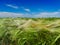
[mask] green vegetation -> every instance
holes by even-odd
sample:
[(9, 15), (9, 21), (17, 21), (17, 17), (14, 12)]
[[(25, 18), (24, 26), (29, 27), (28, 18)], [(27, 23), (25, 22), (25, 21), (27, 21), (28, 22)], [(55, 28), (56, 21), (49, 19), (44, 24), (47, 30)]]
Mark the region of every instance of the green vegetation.
[(0, 18), (0, 45), (60, 45), (60, 18)]

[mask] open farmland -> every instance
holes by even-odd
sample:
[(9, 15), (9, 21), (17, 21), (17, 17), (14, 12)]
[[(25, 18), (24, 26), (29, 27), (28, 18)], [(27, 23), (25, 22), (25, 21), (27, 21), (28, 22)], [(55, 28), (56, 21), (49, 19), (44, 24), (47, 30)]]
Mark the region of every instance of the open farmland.
[(60, 45), (60, 18), (0, 18), (0, 45)]

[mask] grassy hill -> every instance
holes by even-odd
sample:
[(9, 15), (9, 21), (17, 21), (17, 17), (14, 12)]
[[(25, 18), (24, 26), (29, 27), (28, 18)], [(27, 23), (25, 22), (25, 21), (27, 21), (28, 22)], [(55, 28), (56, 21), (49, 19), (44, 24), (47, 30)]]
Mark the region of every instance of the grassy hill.
[(0, 18), (0, 45), (60, 45), (60, 18)]

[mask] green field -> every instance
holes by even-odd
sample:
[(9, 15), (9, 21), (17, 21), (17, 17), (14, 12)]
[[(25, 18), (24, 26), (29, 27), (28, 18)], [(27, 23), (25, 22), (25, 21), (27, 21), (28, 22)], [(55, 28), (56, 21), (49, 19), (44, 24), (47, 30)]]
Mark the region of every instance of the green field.
[(60, 18), (0, 18), (0, 45), (60, 45)]

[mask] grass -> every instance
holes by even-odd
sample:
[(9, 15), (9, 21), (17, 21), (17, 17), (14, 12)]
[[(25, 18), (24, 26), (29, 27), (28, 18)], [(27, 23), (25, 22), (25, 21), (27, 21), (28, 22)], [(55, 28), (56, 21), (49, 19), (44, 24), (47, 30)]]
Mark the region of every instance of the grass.
[(60, 45), (60, 42), (59, 44), (60, 40), (60, 18), (1, 18), (0, 21), (0, 45)]

